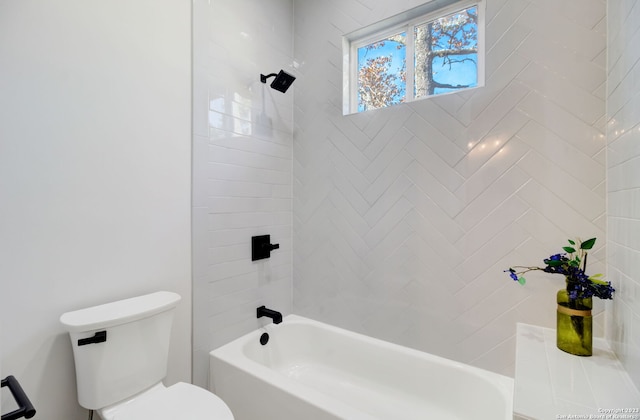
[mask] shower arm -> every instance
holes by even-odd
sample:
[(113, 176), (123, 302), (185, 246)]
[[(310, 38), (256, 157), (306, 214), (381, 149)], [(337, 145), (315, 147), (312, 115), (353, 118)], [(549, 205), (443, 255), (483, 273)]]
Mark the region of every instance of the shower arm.
[(265, 84), (268, 78), (277, 76), (277, 74), (275, 73), (270, 73), (272, 74), (265, 75), (261, 74), (260, 77), (260, 81)]

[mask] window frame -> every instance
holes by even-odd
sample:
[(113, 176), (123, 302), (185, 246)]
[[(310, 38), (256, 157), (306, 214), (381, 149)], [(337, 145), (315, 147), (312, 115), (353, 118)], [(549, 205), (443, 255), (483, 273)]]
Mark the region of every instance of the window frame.
[[(406, 70), (405, 103), (469, 90), (484, 86), (485, 78), (485, 18), (486, 0), (460, 0), (456, 1), (446, 0), (436, 0), (428, 3), (343, 36), (343, 114), (346, 115), (365, 111), (358, 111), (358, 49), (362, 47), (396, 34), (404, 32), (406, 37), (405, 51), (406, 55)], [(414, 49), (415, 41), (415, 27), (419, 26), (450, 14), (469, 8), (474, 6), (478, 8), (477, 39), (478, 48), (477, 57), (477, 82), (476, 86), (463, 89), (415, 98), (415, 53)]]

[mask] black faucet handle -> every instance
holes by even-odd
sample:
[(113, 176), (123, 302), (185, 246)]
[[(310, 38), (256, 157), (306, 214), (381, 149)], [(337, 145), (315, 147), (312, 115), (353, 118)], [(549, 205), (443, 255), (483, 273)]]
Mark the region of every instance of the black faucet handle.
[(270, 244), (270, 235), (252, 236), (252, 261), (269, 258), (272, 250), (279, 249), (280, 245), (278, 244)]

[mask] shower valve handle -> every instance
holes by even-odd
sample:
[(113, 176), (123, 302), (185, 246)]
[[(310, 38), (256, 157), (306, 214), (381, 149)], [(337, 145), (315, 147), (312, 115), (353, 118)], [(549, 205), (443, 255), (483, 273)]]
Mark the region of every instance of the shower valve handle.
[(270, 235), (252, 236), (252, 261), (255, 261), (267, 258), (269, 258), (272, 250), (279, 249), (280, 245), (278, 244), (271, 244)]

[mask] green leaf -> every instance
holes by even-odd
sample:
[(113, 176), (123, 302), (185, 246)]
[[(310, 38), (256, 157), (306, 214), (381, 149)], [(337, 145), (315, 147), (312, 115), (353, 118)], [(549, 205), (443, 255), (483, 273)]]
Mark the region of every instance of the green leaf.
[(599, 273), (595, 274), (589, 277), (592, 278), (598, 278), (603, 277), (603, 274), (602, 273)]
[(592, 249), (596, 241), (596, 238), (592, 238), (588, 240), (581, 243), (580, 249), (586, 250), (588, 249)]
[(570, 260), (568, 264), (573, 267), (579, 267), (580, 263), (578, 261), (574, 260)]
[(525, 285), (526, 281), (524, 277), (520, 277), (519, 276), (518, 281), (521, 285)]
[(567, 252), (568, 253), (574, 253), (577, 251), (574, 248), (570, 247), (563, 247), (563, 250)]
[(551, 267), (554, 267), (562, 265), (563, 262), (558, 260), (545, 260), (544, 263)]
[(608, 285), (608, 282), (602, 280), (596, 279), (594, 279), (590, 277), (589, 279), (592, 283), (600, 285)]
[(576, 244), (573, 240), (569, 239), (568, 241), (571, 245), (575, 245)]

